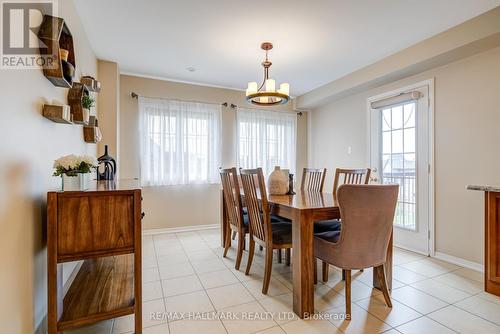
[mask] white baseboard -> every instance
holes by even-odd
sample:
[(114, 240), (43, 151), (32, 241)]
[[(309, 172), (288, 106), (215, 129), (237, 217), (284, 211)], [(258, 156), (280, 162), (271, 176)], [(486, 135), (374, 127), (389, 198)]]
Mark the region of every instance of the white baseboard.
[(168, 228), (152, 229), (147, 229), (142, 231), (143, 235), (153, 235), (158, 234), (173, 233), (188, 232), (200, 230), (204, 230), (215, 229), (220, 228), (220, 224), (208, 224), (206, 225), (198, 225), (179, 227)]
[(482, 264), (470, 261), (443, 253), (439, 252), (435, 252), (435, 254), (434, 258), (451, 263), (457, 265), (470, 269), (481, 272), (484, 272), (484, 265)]
[(425, 252), (424, 252), (414, 249), (407, 247), (394, 243), (394, 247), (395, 247), (412, 252), (424, 255), (425, 256), (430, 256)]

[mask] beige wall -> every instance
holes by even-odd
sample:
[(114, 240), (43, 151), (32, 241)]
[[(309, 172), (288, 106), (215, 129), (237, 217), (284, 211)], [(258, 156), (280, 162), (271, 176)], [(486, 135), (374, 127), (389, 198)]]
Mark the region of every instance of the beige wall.
[(117, 161), (119, 158), (119, 102), (119, 79), (120, 75), (119, 71), (119, 67), (117, 63), (102, 60), (98, 60), (98, 67), (99, 79), (102, 88), (99, 94), (99, 110), (101, 111), (99, 115), (99, 124), (102, 134), (102, 140), (98, 145), (98, 153), (100, 157), (104, 152), (104, 144), (108, 145), (109, 153), (114, 156)]
[[(41, 117), (43, 103), (61, 102), (66, 103), (68, 90), (56, 87), (45, 78), (40, 70), (0, 70), (0, 134), (2, 143), (0, 151), (0, 266), (2, 270), (0, 276), (0, 333), (33, 334), (37, 327), (43, 331), (42, 322), (46, 314), (47, 299), (45, 225), (46, 191), (60, 189), (60, 178), (51, 177), (53, 160), (65, 154), (90, 154), (95, 155), (96, 147), (83, 141), (83, 131), (81, 126), (57, 124)], [(97, 64), (95, 55), (89, 45), (72, 1), (59, 1), (59, 15), (65, 19), (74, 37), (78, 79), (82, 73), (93, 75), (97, 75)], [(74, 266), (65, 266), (65, 277)]]
[[(311, 114), (310, 155), (312, 164), (317, 167), (327, 167), (330, 171), (337, 167), (368, 166), (367, 155), (368, 144), (367, 133), (367, 118), (366, 101), (368, 97), (431, 78), (435, 77), (435, 199), (436, 251), (478, 263), (483, 263), (484, 236), (483, 209), (483, 197), (481, 193), (466, 190), (467, 184), (500, 184), (500, 157), (498, 153), (500, 114), (498, 99), (500, 88), (500, 47), (375, 89), (350, 96), (315, 109)], [(326, 187), (332, 187), (332, 173), (330, 173)], [(348, 146), (352, 146), (352, 155), (347, 154)]]
[[(214, 103), (227, 102), (245, 106), (244, 93), (240, 91), (202, 86), (185, 84), (126, 75), (120, 75), (120, 159), (118, 163), (118, 168), (122, 178), (130, 178), (139, 177), (139, 152), (137, 100), (130, 98), (130, 92), (134, 92), (144, 96), (159, 97), (186, 100), (193, 100)], [(145, 229), (152, 229), (211, 224), (219, 223), (219, 185), (178, 185), (180, 186), (146, 187), (143, 190), (145, 218), (143, 225)], [(236, 113), (234, 109), (223, 107), (222, 118), (222, 166), (234, 166), (236, 162), (236, 148), (234, 144), (234, 139), (236, 135)], [(306, 164), (307, 116), (298, 117), (297, 156), (297, 170), (301, 170)], [(291, 104), (281, 106), (281, 110), (291, 110)]]

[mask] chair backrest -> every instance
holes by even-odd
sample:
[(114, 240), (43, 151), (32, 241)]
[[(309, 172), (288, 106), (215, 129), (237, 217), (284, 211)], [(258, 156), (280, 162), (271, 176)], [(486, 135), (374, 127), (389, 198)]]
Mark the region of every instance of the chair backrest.
[(339, 264), (342, 268), (365, 268), (379, 265), (386, 262), (386, 254), (393, 228), (393, 224), (399, 188), (398, 184), (388, 185), (341, 185), (338, 190), (338, 198), (342, 222), (340, 239), (336, 246), (342, 258)]
[(336, 171), (334, 180), (333, 191), (334, 196), (336, 199), (338, 189), (340, 185), (345, 184), (369, 184), (369, 178), (371, 173), (371, 169), (367, 168), (353, 169), (349, 169), (337, 168)]
[(324, 184), (326, 173), (326, 168), (319, 169), (309, 168), (304, 168), (303, 170), (301, 184), (301, 191), (311, 191), (322, 192)]
[(239, 229), (243, 228), (243, 209), (238, 179), (237, 171), (235, 167), (227, 169), (220, 169), (220, 175), (222, 184), (224, 200), (225, 204), (225, 208), (230, 224), (234, 226)]
[(255, 169), (240, 169), (241, 179), (245, 196), (245, 200), (247, 208), (251, 236), (252, 236), (267, 243), (272, 243), (272, 231), (270, 215), (270, 209), (268, 204), (266, 188), (263, 173), (261, 168)]

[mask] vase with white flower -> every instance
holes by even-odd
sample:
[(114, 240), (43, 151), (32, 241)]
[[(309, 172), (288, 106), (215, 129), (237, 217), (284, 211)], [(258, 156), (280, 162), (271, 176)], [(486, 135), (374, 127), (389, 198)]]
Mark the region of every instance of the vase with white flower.
[(93, 168), (96, 168), (97, 164), (94, 157), (85, 155), (84, 156), (70, 155), (61, 157), (54, 161), (54, 176), (62, 176), (62, 191), (81, 191), (89, 189), (90, 174)]

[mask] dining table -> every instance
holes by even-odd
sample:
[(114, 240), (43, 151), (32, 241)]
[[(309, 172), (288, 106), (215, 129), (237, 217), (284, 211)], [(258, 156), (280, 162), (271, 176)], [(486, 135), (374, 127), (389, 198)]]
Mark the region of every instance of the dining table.
[[(341, 212), (336, 197), (333, 193), (302, 191), (292, 195), (268, 195), (268, 200), (272, 213), (281, 217), (287, 218), (292, 221), (292, 270), (293, 292), (293, 311), (301, 318), (307, 318), (314, 314), (314, 268), (316, 261), (313, 252), (313, 244), (314, 240), (313, 227), (315, 221), (335, 219), (341, 219)], [(388, 288), (392, 290), (393, 235), (392, 232), (387, 251), (386, 267), (386, 276)], [(221, 242), (224, 247), (225, 237), (230, 231), (227, 215), (225, 211), (224, 196), (221, 196)], [(380, 283), (374, 270), (373, 275), (373, 286), (380, 290)], [(244, 194), (242, 193), (242, 199), (244, 204)]]

